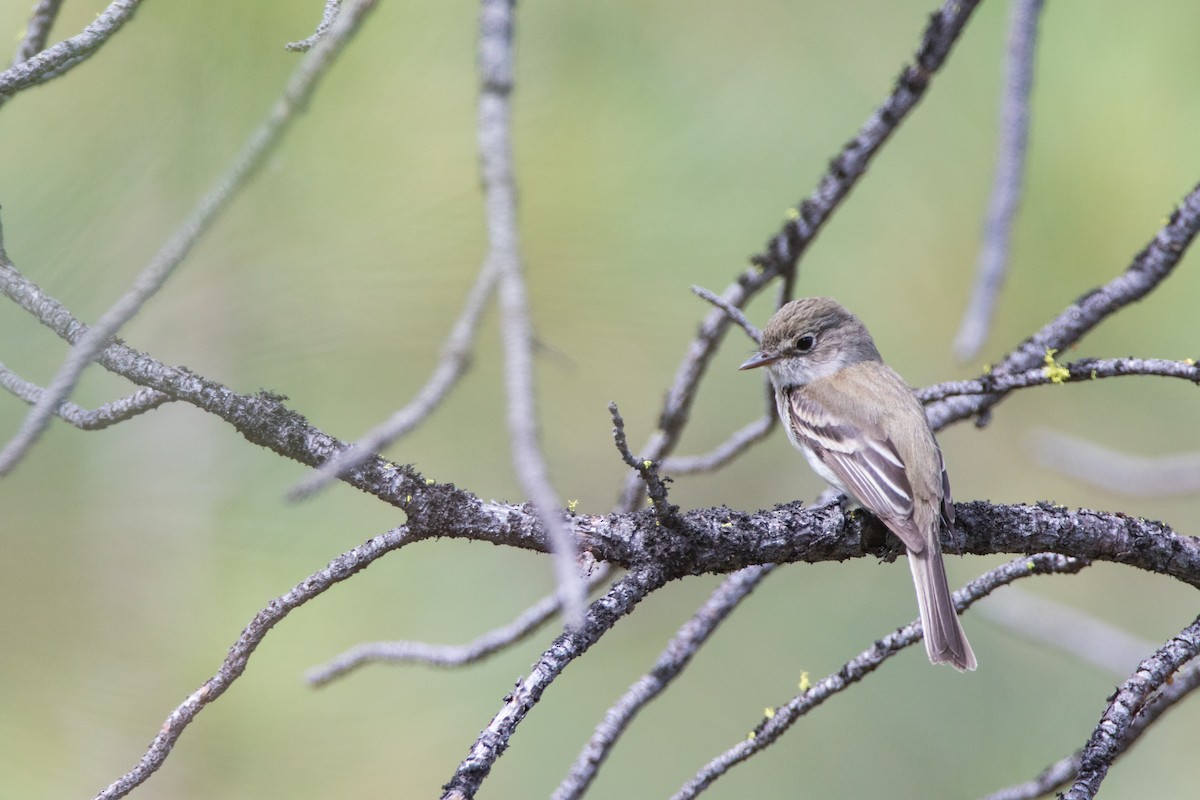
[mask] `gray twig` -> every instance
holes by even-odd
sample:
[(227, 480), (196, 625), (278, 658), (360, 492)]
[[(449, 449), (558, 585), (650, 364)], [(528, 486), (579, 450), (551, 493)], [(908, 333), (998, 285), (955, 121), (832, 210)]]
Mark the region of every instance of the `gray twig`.
[(945, 382), (916, 391), (918, 398), (932, 410), (931, 421), (939, 429), (957, 417), (947, 418), (939, 412), (953, 398), (986, 399), (992, 406), (1013, 391), (1051, 384), (1075, 384), (1102, 379), (1131, 376), (1171, 377), (1200, 383), (1200, 366), (1192, 359), (1182, 360), (1130, 358), (1102, 359), (1085, 359), (1059, 364), (1054, 358), (1056, 351), (1052, 350), (1042, 356), (1043, 365), (1018, 372), (1000, 372), (995, 370), (975, 379)]
[[(1200, 231), (1200, 183), (1189, 192), (1150, 242), (1133, 260), (1126, 270), (1106, 284), (1083, 295), (1037, 332), (1005, 356), (993, 369), (993, 375), (1012, 374), (1033, 369), (1043, 362), (1048, 351), (1061, 352), (1077, 342), (1097, 325), (1129, 304), (1145, 297), (1170, 275)], [(932, 404), (926, 412), (935, 428), (943, 427), (951, 422), (982, 414), (981, 421), (986, 421), (986, 413), (999, 398), (990, 394), (972, 396), (950, 397)]]
[(625, 433), (624, 421), (615, 402), (610, 402), (608, 407), (614, 427), (613, 431), (614, 443), (624, 462), (637, 472), (645, 486), (654, 508), (656, 517), (661, 521), (673, 518), (679, 509), (668, 502), (668, 495), (664, 478), (660, 477), (658, 465), (651, 461), (638, 458), (630, 451)]
[(547, 466), (539, 442), (533, 371), (533, 337), (519, 245), (516, 205), (516, 187), (513, 173), (509, 100), (513, 84), (513, 0), (482, 0), (480, 10), (478, 64), (481, 87), (478, 111), (478, 137), (489, 248), (485, 270), (497, 269), (505, 355), (505, 381), (513, 461), (519, 481), (548, 533), (551, 544), (556, 582), (568, 627), (581, 624), (588, 591), (577, 566), (577, 548), (562, 520), (561, 503), (549, 480)]
[(581, 625), (565, 630), (550, 646), (533, 666), (529, 675), (518, 681), (491, 722), (481, 733), (451, 779), (444, 787), (443, 800), (463, 800), (474, 796), (495, 762), (507, 747), (512, 734), (549, 685), (572, 662), (609, 631), (618, 620), (629, 613), (644, 597), (664, 584), (669, 577), (659, 568), (640, 568), (632, 571), (613, 584), (609, 591), (592, 603), (587, 610)]
[(1006, 275), (1014, 220), (1020, 203), (1029, 137), (1029, 108), (1039, 21), (1044, 0), (1011, 0), (1003, 96), (1001, 107), (997, 162), (977, 266), (976, 281), (954, 344), (956, 356), (962, 361), (973, 359), (981, 348), (991, 326), (997, 299)]
[(0, 453), (0, 475), (8, 473), (41, 435), (59, 405), (67, 399), (86, 367), (92, 363), (110, 339), (162, 286), (239, 190), (257, 170), (296, 117), (307, 105), (317, 85), (347, 42), (351, 39), (368, 12), (375, 6), (376, 0), (356, 0), (339, 18), (327, 37), (307, 55), (294, 72), (267, 118), (252, 134), (230, 168), (205, 195), (194, 210), (135, 279), (129, 291), (116, 301), (78, 341), (40, 399), (26, 416), (17, 432)]
[(365, 568), (384, 555), (415, 540), (407, 528), (401, 527), (376, 537), (334, 559), (322, 570), (310, 576), (287, 592), (274, 599), (255, 615), (232, 646), (218, 671), (171, 712), (148, 749), (136, 766), (97, 795), (95, 800), (115, 800), (128, 794), (161, 767), (180, 735), (203, 709), (222, 695), (244, 671), (250, 658), (267, 633), (290, 612)]
[[(876, 641), (871, 647), (848, 662), (840, 669), (808, 687), (802, 687), (801, 693), (760, 722), (750, 736), (708, 763), (673, 796), (672, 800), (684, 800), (695, 797), (734, 766), (747, 760), (774, 742), (803, 716), (833, 696), (866, 677), (888, 659), (905, 648), (922, 640), (922, 633), (918, 620)], [(1044, 553), (1015, 560), (989, 571), (953, 594), (955, 603), (960, 613), (991, 592), (1018, 579), (1037, 574), (1076, 573), (1087, 565), (1085, 561), (1050, 553)]]
[(691, 289), (693, 293), (725, 312), (732, 321), (738, 324), (757, 345), (761, 342), (761, 331), (750, 322), (739, 308), (729, 303), (706, 288), (694, 285)]
[(1133, 732), (1136, 722), (1155, 694), (1171, 681), (1182, 666), (1200, 653), (1200, 617), (1142, 662), (1109, 700), (1109, 705), (1079, 756), (1079, 770), (1072, 787), (1060, 796), (1065, 800), (1085, 800), (1094, 797), (1113, 762), (1125, 751), (1136, 736)]
[[(408, 664), (413, 663), (452, 668), (470, 665), (525, 639), (559, 612), (561, 605), (558, 595), (554, 594), (544, 598), (528, 608), (507, 624), (488, 631), (466, 645), (437, 645), (416, 641), (397, 641), (368, 643), (357, 645), (326, 664), (308, 671), (307, 679), (312, 686), (322, 686), (370, 663)], [(589, 579), (589, 586), (595, 586), (610, 575), (612, 568), (602, 563), (596, 567)]]
[(57, 17), (63, 0), (38, 0), (30, 17), (25, 34), (22, 38), (14, 58), (13, 64), (23, 63), (44, 49), (52, 27)]
[(130, 19), (141, 4), (141, 0), (113, 0), (82, 32), (13, 64), (10, 68), (0, 73), (0, 106), (18, 92), (62, 75), (91, 56), (115, 34)]
[[(65, 402), (54, 412), (66, 422), (82, 430), (91, 431), (99, 430), (127, 420), (158, 407), (172, 400), (170, 396), (156, 390), (143, 387), (128, 396), (101, 406), (94, 410), (85, 409), (71, 402)], [(34, 404), (40, 399), (44, 390), (35, 384), (25, 380), (0, 363), (0, 386), (27, 403)]]
[(736, 607), (776, 568), (769, 564), (746, 568), (727, 577), (695, 614), (682, 626), (659, 656), (651, 670), (632, 685), (609, 710), (553, 795), (551, 800), (573, 800), (583, 795), (591, 784), (603, 762), (620, 737), (628, 728), (639, 711), (659, 696), (688, 665), (695, 654)]
[(763, 416), (734, 432), (726, 441), (707, 453), (693, 456), (672, 456), (662, 460), (661, 467), (664, 471), (675, 474), (691, 474), (714, 471), (724, 466), (754, 444), (763, 439), (772, 431), (778, 420), (774, 407), (774, 401), (772, 396), (771, 406)]
[(310, 49), (323, 37), (329, 32), (340, 10), (342, 0), (326, 0), (321, 19), (318, 24), (314, 33), (305, 39), (285, 44), (285, 49), (294, 52), (302, 52)]

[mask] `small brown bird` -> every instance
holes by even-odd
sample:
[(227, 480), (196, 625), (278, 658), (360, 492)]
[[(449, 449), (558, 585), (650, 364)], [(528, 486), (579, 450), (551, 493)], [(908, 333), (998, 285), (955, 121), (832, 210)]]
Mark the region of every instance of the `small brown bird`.
[(763, 333), (759, 353), (740, 366), (743, 370), (767, 366), (774, 388), (778, 411), (789, 439), (822, 478), (882, 521), (905, 545), (914, 581), (928, 656), (933, 663), (948, 663), (960, 670), (975, 670), (977, 661), (960, 625), (948, 587), (940, 545), (941, 530), (953, 524), (954, 510), (942, 454), (918, 400), (903, 379), (884, 363), (869, 332), (860, 320), (831, 298), (814, 297), (789, 302), (772, 317)]

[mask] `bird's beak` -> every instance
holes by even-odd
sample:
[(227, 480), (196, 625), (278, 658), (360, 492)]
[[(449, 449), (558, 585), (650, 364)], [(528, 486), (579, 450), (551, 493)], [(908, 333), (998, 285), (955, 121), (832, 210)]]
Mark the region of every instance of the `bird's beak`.
[(781, 356), (780, 355), (760, 351), (741, 365), (738, 370), (747, 370), (769, 365), (779, 360)]

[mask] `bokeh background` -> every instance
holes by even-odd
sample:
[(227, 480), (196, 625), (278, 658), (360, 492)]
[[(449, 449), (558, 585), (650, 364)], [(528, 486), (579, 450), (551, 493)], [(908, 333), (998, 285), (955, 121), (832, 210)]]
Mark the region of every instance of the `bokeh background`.
[[(531, 0), (520, 4), (515, 129), (523, 244), (538, 335), (551, 353), (538, 364), (543, 435), (558, 492), (590, 513), (611, 509), (625, 471), (612, 447), (606, 403), (619, 401), (635, 447), (651, 431), (662, 394), (705, 307), (688, 286), (725, 287), (879, 102), (918, 41), (931, 1), (578, 3)], [(0, 492), (0, 797), (87, 798), (134, 765), (170, 710), (211, 674), (253, 613), (337, 554), (404, 520), (397, 511), (341, 486), (298, 506), (283, 497), (305, 471), (245, 442), (225, 424), (179, 404), (96, 434), (56, 424)], [(325, 431), (351, 439), (407, 401), (426, 378), (485, 250), (474, 141), (474, 2), (382, 3), (276, 154), (161, 293), (121, 335), (133, 346), (244, 391), (274, 390)], [(372, 667), (320, 691), (305, 687), (304, 670), (363, 640), (409, 638), (454, 644), (505, 622), (552, 587), (545, 559), (478, 544), (438, 541), (397, 552), (288, 618), (264, 642), (243, 678), (184, 733), (167, 765), (135, 797), (432, 797), (554, 630), (465, 671)], [(148, 3), (111, 44), (67, 77), (15, 98), (0, 121), (0, 201), (9, 256), (30, 277), (88, 321), (108, 307), (218, 175), (271, 104), (298, 58), (281, 47), (312, 32), (322, 3)], [(1027, 194), (1015, 235), (1012, 275), (983, 361), (997, 358), (1079, 295), (1121, 271), (1200, 176), (1200, 4), (1065, 0), (1047, 4), (1039, 52)], [(929, 665), (919, 647), (813, 714), (770, 750), (716, 784), (710, 797), (973, 797), (1032, 775), (1084, 742), (1118, 678), (972, 615), (965, 622), (982, 666), (967, 677)], [(885, 355), (915, 386), (976, 375), (982, 364), (956, 364), (949, 351), (972, 276), (993, 161), (1007, 5), (993, 0), (979, 9), (942, 75), (802, 262), (799, 292), (836, 295), (868, 321)], [(819, 678), (916, 613), (904, 561), (785, 567), (744, 604), (668, 694), (643, 712), (594, 787), (593, 797), (664, 797), (793, 694), (801, 670)], [(1196, 532), (1197, 497), (1139, 498), (1100, 490), (1037, 465), (1030, 445), (1051, 428), (1145, 457), (1200, 450), (1195, 387), (1163, 379), (1129, 379), (1024, 392), (1005, 401), (986, 430), (963, 424), (940, 435), (958, 498), (1087, 506), (1162, 519), (1186, 535)], [(605, 710), (719, 581), (708, 575), (662, 589), (552, 686), (484, 787), (489, 799), (548, 796)], [(494, 311), (484, 323), (474, 369), (442, 409), (388, 455), (488, 498), (519, 499), (502, 423), (501, 352)], [(1100, 564), (1079, 577), (1032, 580), (1024, 587), (1159, 642), (1196, 617), (1195, 592), (1168, 580)], [(1090, 335), (1070, 356), (1197, 357), (1198, 253), (1192, 252), (1161, 290)], [(675, 503), (755, 510), (822, 489), (779, 433), (718, 475), (676, 480)], [(1165, 719), (1107, 778), (1106, 797), (1194, 798), (1200, 715), (1193, 703)], [(720, 351), (681, 451), (702, 452), (760, 413), (762, 384), (735, 369), (751, 346), (737, 334)], [(12, 305), (0, 303), (0, 359), (30, 380), (48, 382), (66, 349)], [(92, 407), (131, 389), (96, 368), (74, 398)], [(68, 2), (55, 40), (79, 31), (104, 4)], [(15, 47), (30, 3), (0, 3), (0, 34)], [(1003, 559), (950, 559), (951, 581), (961, 583)], [(15, 431), (26, 407), (0, 396), (0, 437)], [(761, 325), (771, 310), (765, 297), (748, 310)]]

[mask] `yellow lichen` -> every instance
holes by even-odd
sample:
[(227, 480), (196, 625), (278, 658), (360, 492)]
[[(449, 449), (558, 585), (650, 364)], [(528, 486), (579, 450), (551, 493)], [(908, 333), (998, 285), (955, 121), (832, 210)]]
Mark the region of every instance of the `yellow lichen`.
[(1060, 384), (1067, 382), (1070, 378), (1070, 373), (1068, 369), (1056, 363), (1054, 356), (1058, 351), (1052, 348), (1047, 348), (1044, 358), (1045, 367), (1043, 369), (1043, 373), (1051, 383)]

